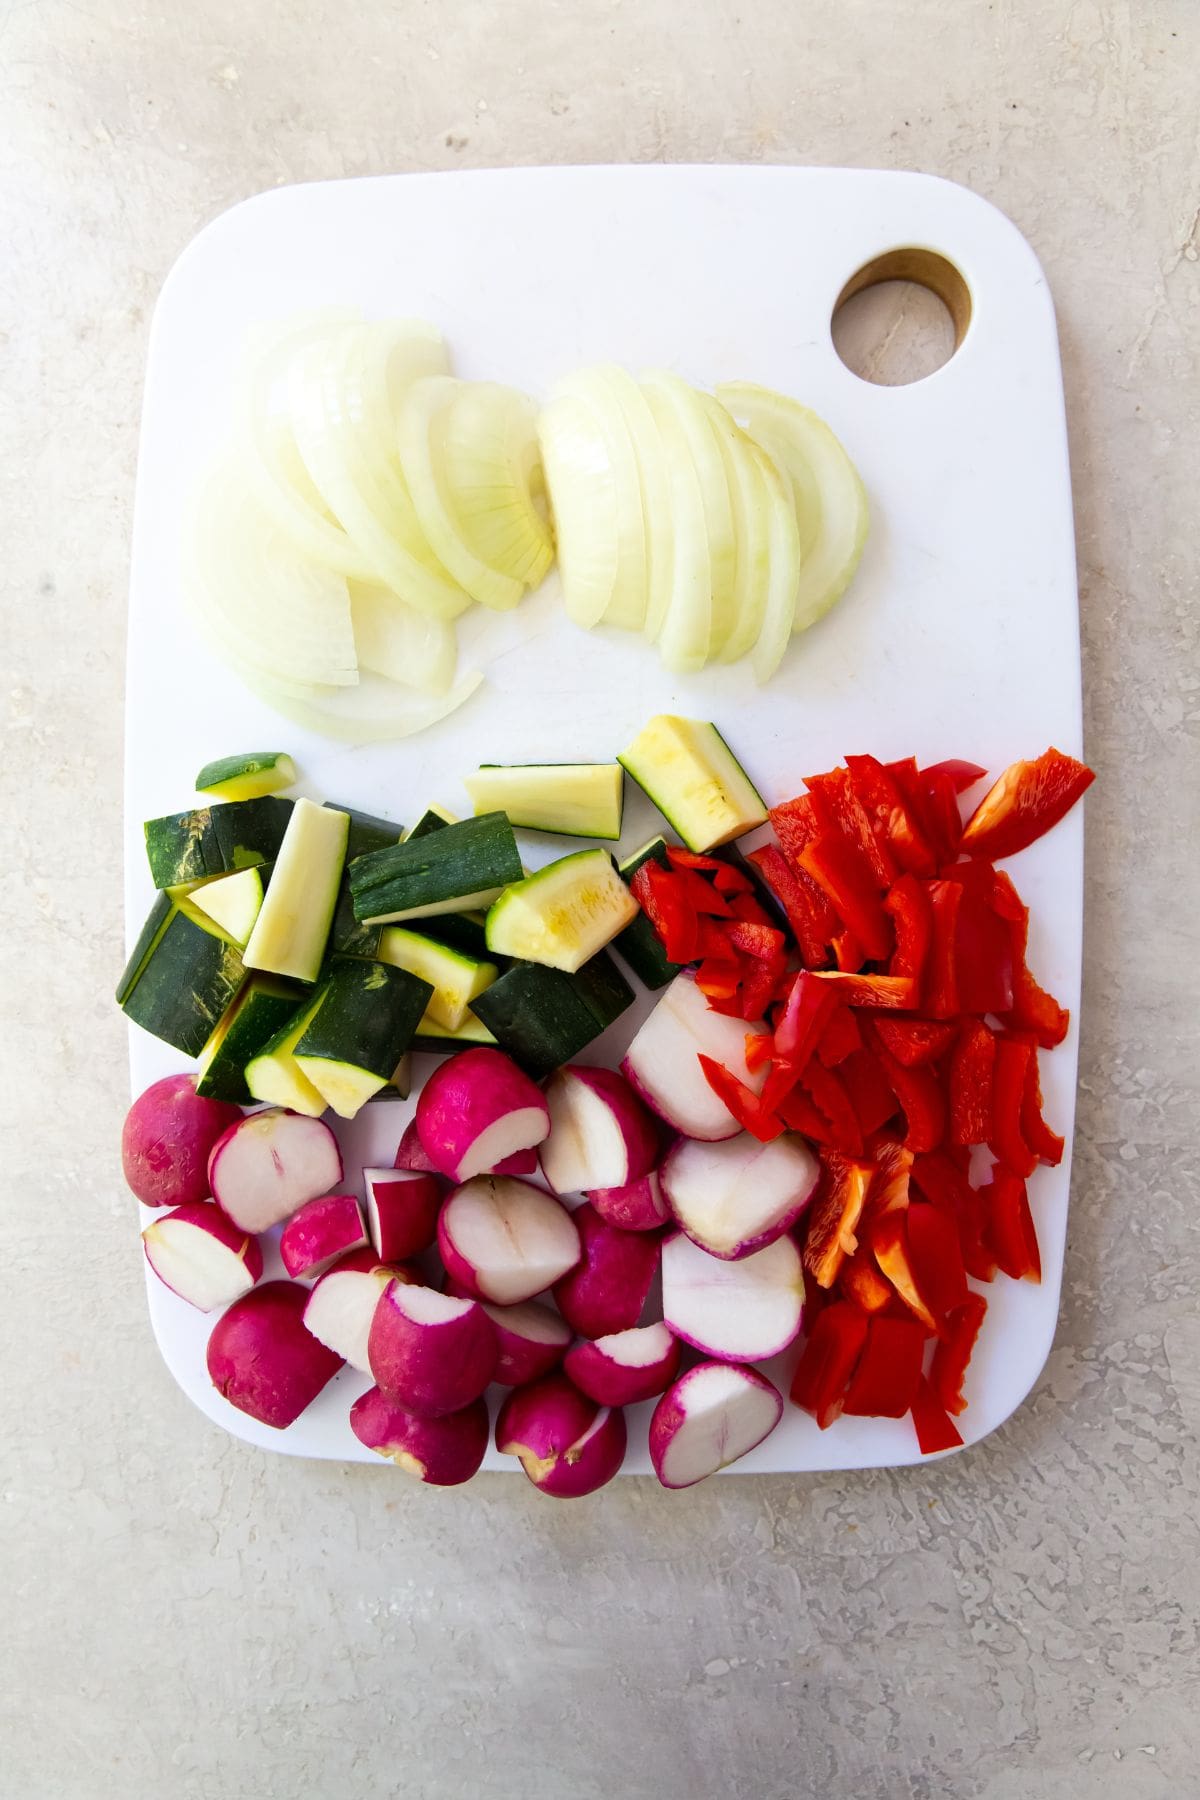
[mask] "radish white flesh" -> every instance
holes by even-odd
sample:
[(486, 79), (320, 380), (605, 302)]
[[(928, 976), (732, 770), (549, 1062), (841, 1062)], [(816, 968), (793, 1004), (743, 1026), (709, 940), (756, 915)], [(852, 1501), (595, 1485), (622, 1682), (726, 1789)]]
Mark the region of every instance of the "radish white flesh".
[(124, 1121), (121, 1144), (124, 1178), (140, 1203), (152, 1207), (172, 1207), (203, 1200), (209, 1197), (208, 1160), (215, 1143), (242, 1118), (240, 1107), (195, 1095), (196, 1076), (181, 1073), (154, 1082), (131, 1106)]
[(365, 1168), (363, 1174), (366, 1193), (366, 1210), (370, 1240), (383, 1262), (417, 1255), (433, 1243), (443, 1190), (435, 1176), (407, 1170)]
[(641, 1098), (673, 1127), (687, 1137), (714, 1142), (737, 1134), (737, 1121), (709, 1085), (697, 1057), (702, 1053), (712, 1058), (757, 1094), (765, 1082), (766, 1066), (751, 1072), (744, 1057), (746, 1033), (765, 1029), (711, 1011), (706, 998), (689, 975), (680, 975), (672, 982), (635, 1037), (622, 1064), (622, 1071)]
[(540, 1378), (558, 1366), (571, 1340), (571, 1329), (559, 1315), (544, 1305), (528, 1302), (516, 1306), (500, 1307), (485, 1302), (484, 1308), (496, 1328), (499, 1356), (493, 1380), (507, 1386), (516, 1387)]
[(416, 1119), (412, 1118), (406, 1126), (397, 1149), (394, 1164), (394, 1168), (415, 1172), (438, 1174), (439, 1170), (422, 1145)]
[(217, 1322), (209, 1338), (206, 1359), (209, 1376), (217, 1390), (236, 1408), (272, 1428), (283, 1429), (293, 1423), (341, 1368), (343, 1360), (315, 1338), (304, 1326), (303, 1315), (309, 1291), (291, 1282), (275, 1281), (259, 1285), (233, 1303)]
[(786, 1237), (737, 1261), (714, 1258), (681, 1232), (665, 1242), (662, 1252), (663, 1315), (668, 1327), (683, 1340), (709, 1355), (733, 1362), (750, 1362), (768, 1358), (785, 1349), (798, 1333), (803, 1315), (804, 1291), (801, 1257), (792, 1240)]
[(593, 1342), (579, 1341), (568, 1351), (564, 1365), (565, 1372), (587, 1396), (606, 1406), (623, 1406), (645, 1401), (663, 1392), (677, 1374), (680, 1360), (680, 1344), (664, 1323), (660, 1323), (605, 1335)]
[(208, 1173), (212, 1195), (230, 1218), (249, 1232), (258, 1233), (286, 1219), (306, 1202), (335, 1190), (344, 1173), (340, 1153), (334, 1133), (320, 1120), (276, 1108), (241, 1117), (216, 1143), (210, 1155)]
[(422, 1278), (402, 1265), (380, 1263), (374, 1249), (368, 1247), (347, 1254), (316, 1282), (310, 1293), (303, 1315), (306, 1328), (320, 1341), (360, 1372), (369, 1373), (368, 1341), (371, 1322), (382, 1293), (392, 1279), (414, 1285)]
[(775, 1241), (791, 1227), (812, 1199), (819, 1173), (816, 1159), (801, 1138), (785, 1135), (763, 1144), (746, 1132), (715, 1143), (681, 1139), (668, 1154), (661, 1169), (662, 1190), (677, 1221), (692, 1240), (718, 1258), (735, 1261)]
[(470, 1292), (501, 1305), (513, 1305), (529, 1299), (552, 1285), (579, 1261), (581, 1245), (573, 1218), (553, 1196), (530, 1184), (510, 1177), (479, 1176), (454, 1191), (445, 1202), (438, 1223), (438, 1246), (447, 1272)]
[(579, 1263), (555, 1284), (554, 1299), (567, 1322), (581, 1337), (596, 1338), (636, 1326), (659, 1265), (660, 1243), (656, 1237), (622, 1231), (606, 1223), (587, 1202), (572, 1213), (571, 1222), (578, 1232), (582, 1251)]
[(538, 1087), (502, 1052), (485, 1047), (457, 1053), (440, 1066), (428, 1080), (418, 1100), (416, 1119), (422, 1145), (437, 1169), (459, 1183), (488, 1171), (513, 1154), (540, 1144), (550, 1131), (550, 1120), (545, 1101)]
[(366, 1246), (367, 1238), (359, 1203), (352, 1194), (331, 1194), (308, 1201), (290, 1218), (281, 1235), (279, 1247), (281, 1259), (288, 1274), (294, 1279), (303, 1277), (312, 1280), (320, 1277), (342, 1256)]
[(610, 1224), (626, 1231), (654, 1231), (667, 1223), (671, 1217), (670, 1210), (662, 1193), (658, 1171), (652, 1171), (640, 1180), (624, 1186), (589, 1191), (587, 1197), (600, 1217)]
[(613, 1070), (567, 1065), (552, 1076), (544, 1092), (550, 1115), (550, 1133), (541, 1146), (541, 1166), (551, 1187), (560, 1194), (623, 1186), (647, 1174), (657, 1156), (658, 1137), (654, 1122), (627, 1082)]
[(385, 1394), (421, 1416), (436, 1417), (457, 1411), (482, 1395), (492, 1377), (499, 1356), (494, 1325), (476, 1301), (454, 1298), (427, 1287), (393, 1279), (379, 1299), (367, 1337), (370, 1371)]
[(437, 1486), (455, 1486), (470, 1480), (480, 1467), (487, 1447), (489, 1424), (487, 1405), (482, 1398), (451, 1414), (435, 1418), (421, 1417), (390, 1399), (376, 1386), (359, 1396), (349, 1414), (351, 1429), (364, 1445), (420, 1481)]
[(212, 1200), (190, 1201), (156, 1220), (141, 1233), (146, 1257), (159, 1279), (176, 1294), (200, 1310), (211, 1311), (230, 1304), (252, 1288), (262, 1275), (263, 1259), (257, 1240), (232, 1222)]
[(581, 1394), (565, 1376), (554, 1374), (516, 1390), (504, 1401), (496, 1422), (495, 1442), (502, 1454), (517, 1455), (528, 1478), (542, 1492), (557, 1498), (581, 1497), (601, 1487), (617, 1473), (624, 1459), (626, 1440), (624, 1414), (618, 1409), (602, 1408)]
[(711, 1362), (699, 1364), (686, 1372), (664, 1393), (653, 1414), (649, 1430), (649, 1451), (660, 1484), (672, 1490), (691, 1486), (742, 1457), (769, 1436), (783, 1414), (783, 1399), (775, 1387), (755, 1370)]

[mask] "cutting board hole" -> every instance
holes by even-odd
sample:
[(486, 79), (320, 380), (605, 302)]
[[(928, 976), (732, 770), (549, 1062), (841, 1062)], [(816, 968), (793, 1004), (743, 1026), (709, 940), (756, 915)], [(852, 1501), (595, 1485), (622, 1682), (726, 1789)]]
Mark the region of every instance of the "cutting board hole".
[(958, 268), (933, 251), (901, 248), (866, 263), (844, 286), (834, 309), (831, 324), (832, 341), (842, 362), (861, 379), (882, 386), (908, 385), (926, 378), (949, 362), (964, 339), (971, 317), (971, 295)]

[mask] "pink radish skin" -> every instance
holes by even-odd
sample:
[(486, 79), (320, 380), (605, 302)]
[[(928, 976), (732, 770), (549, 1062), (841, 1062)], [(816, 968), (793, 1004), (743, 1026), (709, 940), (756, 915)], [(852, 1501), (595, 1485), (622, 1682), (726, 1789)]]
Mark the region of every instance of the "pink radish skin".
[(659, 1482), (669, 1490), (689, 1487), (739, 1459), (763, 1441), (777, 1425), (783, 1413), (783, 1399), (777, 1389), (756, 1370), (708, 1361), (690, 1368), (663, 1394), (652, 1416), (649, 1429), (649, 1454)]
[(682, 1231), (667, 1239), (662, 1248), (663, 1316), (670, 1330), (688, 1344), (719, 1360), (738, 1363), (762, 1361), (784, 1350), (798, 1334), (803, 1317), (804, 1287), (800, 1253), (788, 1236), (737, 1261), (718, 1259), (700, 1248)]
[(619, 1407), (639, 1403), (661, 1394), (677, 1375), (681, 1354), (680, 1345), (665, 1325), (661, 1323), (605, 1335), (594, 1342), (579, 1341), (566, 1353), (564, 1372), (585, 1395), (603, 1405)]
[(427, 1287), (394, 1280), (386, 1287), (373, 1314), (368, 1337), (368, 1357), (371, 1374), (385, 1395), (422, 1417), (439, 1417), (460, 1410), (482, 1395), (493, 1376), (498, 1360), (497, 1332), (478, 1302), (454, 1298)]
[(745, 1061), (745, 1040), (748, 1032), (760, 1033), (766, 1029), (713, 1012), (691, 976), (683, 973), (671, 983), (633, 1040), (621, 1066), (622, 1073), (649, 1108), (685, 1137), (715, 1142), (738, 1134), (738, 1122), (710, 1087), (697, 1058), (705, 1053), (758, 1094), (766, 1079), (766, 1066), (751, 1072)]
[(287, 1219), (309, 1200), (335, 1192), (344, 1174), (340, 1151), (332, 1130), (320, 1120), (281, 1109), (268, 1109), (242, 1117), (221, 1136), (210, 1153), (208, 1175), (212, 1195), (230, 1218), (255, 1234)]
[(659, 1265), (660, 1241), (645, 1234), (622, 1231), (604, 1222), (590, 1203), (583, 1203), (570, 1217), (579, 1234), (583, 1254), (577, 1266), (554, 1285), (554, 1299), (567, 1322), (580, 1337), (596, 1338), (633, 1328), (637, 1323)]
[(275, 1429), (286, 1429), (300, 1416), (342, 1366), (342, 1359), (322, 1344), (304, 1327), (303, 1316), (309, 1291), (291, 1282), (271, 1281), (256, 1287), (237, 1301), (219, 1318), (207, 1342), (207, 1369), (214, 1386), (238, 1410)]
[(156, 1219), (141, 1233), (147, 1262), (164, 1285), (200, 1311), (211, 1311), (228, 1305), (250, 1290), (262, 1276), (263, 1255), (257, 1239), (232, 1222), (212, 1200), (191, 1201)]
[(671, 1213), (662, 1191), (658, 1172), (652, 1171), (639, 1180), (624, 1186), (590, 1190), (586, 1196), (597, 1213), (605, 1222), (621, 1230), (640, 1232), (657, 1231), (671, 1220)]
[(421, 1142), (415, 1118), (410, 1120), (403, 1133), (395, 1156), (394, 1167), (398, 1169), (435, 1175), (439, 1174), (437, 1167), (428, 1155)]
[(512, 1178), (482, 1175), (454, 1190), (446, 1199), (438, 1223), (438, 1248), (448, 1275), (468, 1293), (503, 1306), (518, 1304), (547, 1289), (578, 1262), (582, 1246), (573, 1218), (559, 1202), (541, 1188)]
[(518, 1457), (529, 1480), (544, 1494), (561, 1498), (582, 1497), (599, 1489), (615, 1476), (624, 1460), (627, 1438), (624, 1416), (620, 1410), (598, 1407), (561, 1374), (552, 1374), (537, 1382), (515, 1389), (503, 1403), (496, 1424), (495, 1442), (501, 1453)]
[(434, 1243), (443, 1189), (436, 1176), (406, 1170), (365, 1168), (363, 1172), (369, 1238), (382, 1261), (400, 1260), (419, 1254)]
[(488, 1171), (511, 1156), (541, 1143), (550, 1129), (549, 1113), (539, 1088), (502, 1052), (484, 1047), (457, 1053), (436, 1069), (421, 1092), (415, 1114), (422, 1147), (439, 1171), (459, 1184)]
[(655, 1122), (622, 1076), (609, 1069), (572, 1065), (556, 1070), (544, 1089), (550, 1117), (550, 1132), (540, 1149), (541, 1166), (550, 1186), (558, 1194), (577, 1193), (596, 1188), (622, 1187), (646, 1175), (657, 1159), (658, 1134)]
[(367, 1246), (367, 1237), (359, 1203), (352, 1194), (330, 1194), (308, 1201), (290, 1218), (281, 1235), (279, 1245), (281, 1259), (288, 1274), (293, 1278), (318, 1279), (342, 1257)]
[(819, 1173), (817, 1159), (802, 1139), (789, 1133), (763, 1144), (746, 1132), (716, 1143), (681, 1139), (667, 1155), (660, 1173), (662, 1191), (677, 1221), (690, 1238), (715, 1257), (735, 1261), (770, 1244), (787, 1232), (807, 1208), (816, 1190)]
[(392, 1278), (410, 1284), (421, 1283), (421, 1275), (408, 1265), (381, 1263), (373, 1248), (365, 1247), (347, 1254), (316, 1282), (309, 1294), (303, 1315), (306, 1328), (321, 1342), (362, 1373), (370, 1373), (368, 1346), (370, 1326), (380, 1297)]
[(194, 1075), (178, 1073), (153, 1083), (130, 1107), (123, 1125), (121, 1147), (124, 1180), (142, 1204), (152, 1208), (175, 1207), (205, 1200), (210, 1194), (208, 1163), (211, 1151), (220, 1138), (243, 1117), (238, 1106), (196, 1096)]
[(564, 1320), (548, 1307), (531, 1301), (511, 1307), (500, 1307), (485, 1303), (484, 1308), (496, 1328), (499, 1356), (493, 1381), (511, 1387), (522, 1386), (551, 1372), (561, 1363), (571, 1340), (571, 1330)]
[(489, 1431), (488, 1407), (481, 1397), (457, 1412), (435, 1418), (421, 1417), (388, 1398), (378, 1387), (371, 1387), (354, 1402), (349, 1415), (351, 1429), (362, 1444), (425, 1484), (446, 1487), (464, 1484), (477, 1473), (486, 1451)]

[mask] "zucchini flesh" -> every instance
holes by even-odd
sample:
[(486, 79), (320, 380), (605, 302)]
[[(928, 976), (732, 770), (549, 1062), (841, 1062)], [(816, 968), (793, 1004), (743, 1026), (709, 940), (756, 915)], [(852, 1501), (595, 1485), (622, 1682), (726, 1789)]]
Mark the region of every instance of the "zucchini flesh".
[(516, 963), (474, 1002), (471, 1010), (490, 1030), (501, 1047), (535, 1079), (540, 1079), (576, 1056), (632, 1004), (634, 994), (608, 955), (602, 952), (573, 974), (530, 963)]
[(246, 974), (240, 949), (213, 922), (196, 911), (188, 899), (173, 902), (132, 977), (122, 976), (123, 1010), (132, 1021), (188, 1056), (197, 1056), (240, 989)]
[(349, 880), (349, 865), (356, 857), (399, 843), (405, 834), (402, 827), (397, 823), (331, 802), (325, 802), (326, 807), (346, 813), (350, 821), (343, 872), (328, 941), (328, 953), (372, 957), (377, 954), (381, 927), (366, 925), (355, 919)]
[(389, 1083), (408, 1049), (434, 990), (431, 984), (404, 970), (373, 959), (335, 958), (316, 998), (316, 1005), (294, 1050), (297, 1066), (339, 1116), (351, 1119), (368, 1098)]
[[(637, 916), (620, 932), (613, 945), (643, 985), (653, 990), (666, 986), (681, 970), (681, 966), (670, 961), (649, 918), (639, 909)], [(666, 841), (659, 835), (618, 864), (620, 876), (628, 884), (638, 869), (651, 859), (664, 867), (669, 867)]]
[(489, 949), (574, 974), (638, 916), (638, 906), (617, 873), (609, 853), (599, 848), (571, 854), (510, 885), (487, 913), (487, 938)]
[(439, 1029), (455, 1031), (462, 1026), (470, 1003), (495, 980), (499, 972), (495, 963), (472, 958), (422, 934), (397, 926), (382, 927), (378, 960), (406, 971), (431, 984), (432, 992), (424, 1017)]
[(495, 1046), (498, 1042), (493, 1032), (469, 1009), (461, 1026), (452, 1032), (433, 1025), (427, 1015), (422, 1019), (413, 1041), (413, 1050), (436, 1055), (457, 1053), (461, 1049), (479, 1046)]
[(251, 867), (203, 884), (192, 892), (192, 905), (214, 921), (234, 942), (243, 947), (247, 944), (263, 903), (264, 893), (261, 867)]
[(523, 871), (512, 828), (504, 814), (499, 812), (441, 827), (421, 837), (357, 858), (350, 866), (350, 882), (356, 918), (368, 923), (395, 922), (464, 911), (489, 905), (510, 882), (521, 880)]
[(214, 1030), (198, 1057), (198, 1095), (248, 1105), (253, 1098), (245, 1082), (245, 1067), (295, 1015), (304, 998), (301, 989), (270, 976), (253, 976), (247, 981), (238, 997)]
[(768, 812), (760, 795), (712, 723), (668, 715), (655, 716), (618, 759), (676, 831), (687, 847), (701, 854), (766, 822)]
[(325, 1098), (306, 1077), (296, 1062), (293, 1051), (320, 1005), (320, 996), (309, 995), (280, 1029), (244, 1067), (244, 1077), (247, 1088), (253, 1099), (280, 1106), (317, 1118), (327, 1109)]
[(464, 782), (477, 814), (493, 810), (502, 810), (515, 827), (557, 834), (615, 841), (621, 836), (624, 772), (620, 764), (578, 764), (484, 765)]
[(295, 805), (272, 875), (271, 882), (243, 957), (249, 967), (308, 982), (316, 981), (322, 965), (344, 865), (349, 823), (348, 815), (301, 798)]
[(296, 769), (291, 757), (281, 752), (268, 751), (245, 753), (219, 758), (203, 766), (195, 781), (196, 790), (225, 801), (236, 801), (274, 794), (296, 781)]

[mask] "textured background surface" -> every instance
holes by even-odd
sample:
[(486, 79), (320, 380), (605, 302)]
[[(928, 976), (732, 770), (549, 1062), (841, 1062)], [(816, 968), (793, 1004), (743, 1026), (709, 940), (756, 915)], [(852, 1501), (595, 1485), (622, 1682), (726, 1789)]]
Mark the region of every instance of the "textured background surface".
[[(1200, 1321), (1196, 1310), (1198, 688), (1195, 529), (1200, 16), (1191, 0), (959, 0), (599, 4), (169, 0), (159, 9), (10, 0), (0, 10), (0, 479), (3, 483), (0, 985), (10, 1025), (0, 1046), (4, 1170), (0, 1558), (0, 1795), (5, 1800), (269, 1800), (400, 1791), (442, 1800), (483, 1791), (492, 1800), (790, 1800), (799, 1795), (1165, 1800), (1197, 1794)], [(1075, 1189), (1062, 1330), (1039, 1390), (1004, 1430), (972, 1454), (931, 1472), (716, 1482), (670, 1502), (633, 1480), (573, 1508), (551, 1507), (517, 1478), (485, 1478), (465, 1494), (426, 1494), (384, 1468), (341, 1470), (261, 1456), (200, 1422), (156, 1359), (115, 1151), (125, 1092), (124, 1031), (108, 997), (120, 956), (119, 773), (127, 541), (147, 322), (163, 274), (198, 225), (240, 197), (279, 182), (390, 170), (529, 162), (657, 159), (802, 161), (924, 168), (973, 185), (1008, 211), (1040, 252), (1059, 306), (1075, 472), (1089, 752), (1101, 778), (1089, 805), (1087, 956)]]

